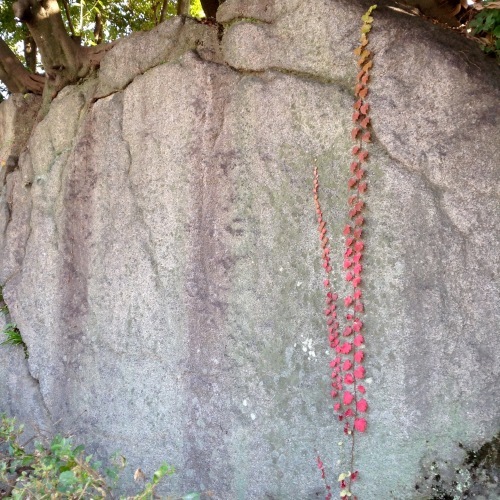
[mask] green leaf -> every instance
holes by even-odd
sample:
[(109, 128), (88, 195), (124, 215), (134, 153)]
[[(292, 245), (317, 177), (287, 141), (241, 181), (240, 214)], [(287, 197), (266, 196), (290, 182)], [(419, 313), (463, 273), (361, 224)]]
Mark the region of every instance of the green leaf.
[(59, 481), (58, 490), (63, 492), (68, 490), (69, 489), (78, 482), (78, 480), (72, 470), (62, 472), (59, 476)]
[(176, 472), (174, 467), (167, 464), (168, 463), (163, 463), (158, 470), (154, 472), (152, 480), (153, 484), (157, 484), (165, 475), (172, 475)]

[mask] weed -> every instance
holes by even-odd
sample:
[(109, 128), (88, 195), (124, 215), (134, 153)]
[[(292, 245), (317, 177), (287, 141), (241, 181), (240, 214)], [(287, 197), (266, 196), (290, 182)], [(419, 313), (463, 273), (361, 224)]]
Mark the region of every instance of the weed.
[[(32, 452), (27, 451), (26, 446), (19, 443), (23, 432), (23, 426), (17, 424), (15, 419), (0, 415), (0, 498), (11, 498), (15, 500), (34, 498), (41, 500), (63, 499), (74, 500), (88, 498), (118, 498), (113, 494), (112, 487), (116, 484), (120, 471), (126, 463), (122, 456), (119, 462), (101, 472), (101, 463), (94, 461), (92, 455), (86, 455), (83, 446), (74, 446), (70, 437), (55, 436), (48, 445), (36, 442)], [(148, 500), (156, 498), (155, 489), (165, 476), (170, 476), (175, 473), (175, 468), (165, 463), (153, 474), (151, 481), (145, 483), (142, 492), (133, 497), (128, 497), (127, 500)], [(199, 493), (174, 498), (186, 500), (199, 500)]]

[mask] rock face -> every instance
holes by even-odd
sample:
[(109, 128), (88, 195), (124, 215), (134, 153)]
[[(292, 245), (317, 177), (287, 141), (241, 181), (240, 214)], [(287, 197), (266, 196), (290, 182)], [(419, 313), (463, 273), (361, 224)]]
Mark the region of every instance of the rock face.
[[(62, 90), (22, 151), (11, 153), (7, 129), (15, 125), (12, 99), (0, 105), (1, 157), (19, 156), (19, 166), (6, 174), (0, 199), (0, 281), (9, 310), (29, 348), (29, 360), (0, 349), (0, 409), (74, 435), (101, 457), (120, 450), (130, 463), (122, 488), (132, 492), (131, 471), (140, 466), (149, 475), (164, 460), (179, 470), (164, 488), (170, 492), (204, 491), (219, 499), (316, 499), (325, 493), (314, 459), (318, 449), (334, 481), (345, 453), (337, 444), (343, 432), (331, 409), (327, 340), (322, 317), (323, 291), (315, 215), (311, 191), (313, 164), (320, 169), (323, 201), (333, 236), (339, 288), (341, 284), (342, 227), (345, 222), (355, 62), (352, 55), (365, 6), (346, 0), (228, 0), (219, 8), (218, 20), (226, 26), (221, 42), (215, 27), (173, 20), (118, 45), (108, 53), (96, 78)], [(492, 438), (499, 426), (499, 179), (498, 109), (500, 72), (469, 40), (383, 5), (378, 9), (371, 38), (376, 59), (370, 96), (374, 143), (371, 149), (364, 286), (369, 430), (356, 440), (356, 468), (362, 472), (355, 491), (360, 499), (431, 497), (421, 478), (437, 467), (444, 479), (464, 459), (459, 443), (473, 448)]]

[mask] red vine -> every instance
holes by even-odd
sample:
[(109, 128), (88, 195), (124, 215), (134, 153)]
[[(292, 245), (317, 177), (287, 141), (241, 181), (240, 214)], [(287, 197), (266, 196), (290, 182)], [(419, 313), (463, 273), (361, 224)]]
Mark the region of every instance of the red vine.
[[(364, 196), (367, 190), (366, 173), (366, 164), (369, 155), (366, 146), (371, 141), (369, 105), (366, 99), (369, 92), (368, 85), (373, 64), (372, 53), (367, 47), (369, 43), (368, 36), (373, 20), (371, 14), (377, 6), (373, 4), (362, 17), (363, 23), (361, 30), (360, 46), (353, 51), (358, 58), (357, 63), (360, 69), (354, 91), (357, 98), (352, 119), (354, 123), (351, 136), (355, 144), (351, 151), (354, 158), (350, 165), (351, 176), (348, 181), (348, 187), (352, 194), (348, 198), (348, 214), (350, 221), (344, 226), (345, 246), (343, 264), (346, 281), (352, 286), (352, 290), (343, 300), (345, 314), (342, 329), (339, 320), (337, 308), (338, 295), (333, 289), (330, 277), (332, 271), (330, 241), (319, 198), (319, 176), (317, 167), (314, 168), (313, 190), (322, 250), (322, 265), (325, 270), (326, 276), (323, 283), (326, 290), (326, 306), (324, 310), (328, 332), (328, 338), (331, 349), (335, 351), (335, 358), (330, 362), (332, 383), (331, 396), (335, 401), (333, 407), (343, 425), (344, 434), (351, 440), (350, 471), (339, 474), (340, 498), (344, 499), (352, 496), (351, 485), (358, 475), (354, 468), (354, 445), (356, 432), (364, 433), (368, 425), (364, 415), (368, 408), (368, 402), (364, 399), (365, 389), (361, 382), (365, 378), (364, 357), (364, 325), (360, 317), (364, 312), (362, 285), (363, 258), (365, 245), (363, 238), (365, 200)], [(326, 480), (324, 465), (318, 455), (317, 462), (327, 490), (326, 500), (331, 499), (331, 489)]]

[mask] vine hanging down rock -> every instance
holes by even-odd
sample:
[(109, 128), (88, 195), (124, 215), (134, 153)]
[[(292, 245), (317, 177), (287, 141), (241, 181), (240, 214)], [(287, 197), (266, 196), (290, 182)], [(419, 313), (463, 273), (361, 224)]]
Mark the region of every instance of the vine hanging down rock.
[[(334, 352), (334, 357), (330, 363), (331, 371), (331, 396), (334, 401), (333, 408), (343, 426), (343, 431), (350, 445), (349, 470), (339, 474), (340, 498), (353, 498), (351, 490), (352, 483), (357, 479), (359, 472), (355, 470), (355, 434), (366, 432), (367, 422), (365, 416), (369, 405), (364, 397), (366, 391), (362, 381), (365, 377), (365, 369), (363, 365), (365, 354), (364, 324), (361, 318), (364, 311), (362, 284), (363, 258), (365, 246), (363, 235), (365, 221), (364, 217), (368, 153), (367, 146), (371, 141), (371, 137), (368, 96), (371, 72), (373, 65), (372, 53), (368, 48), (369, 42), (368, 35), (371, 29), (373, 20), (372, 13), (377, 6), (373, 4), (362, 17), (360, 45), (354, 50), (359, 68), (357, 83), (354, 90), (356, 98), (352, 118), (354, 125), (350, 135), (355, 143), (352, 149), (353, 160), (350, 165), (348, 208), (349, 222), (344, 226), (345, 246), (343, 253), (343, 268), (350, 290), (343, 300), (344, 315), (339, 317), (338, 307), (338, 294), (334, 291), (331, 278), (332, 268), (332, 253), (325, 219), (319, 197), (319, 176), (318, 167), (314, 168), (313, 192), (322, 251), (322, 265), (326, 274), (323, 284), (326, 290), (324, 315), (326, 319), (329, 345)], [(326, 500), (332, 499), (332, 490), (326, 478), (325, 466), (318, 455), (317, 462), (327, 491)]]

